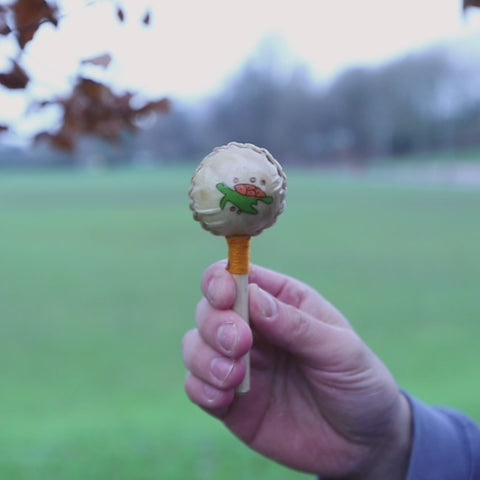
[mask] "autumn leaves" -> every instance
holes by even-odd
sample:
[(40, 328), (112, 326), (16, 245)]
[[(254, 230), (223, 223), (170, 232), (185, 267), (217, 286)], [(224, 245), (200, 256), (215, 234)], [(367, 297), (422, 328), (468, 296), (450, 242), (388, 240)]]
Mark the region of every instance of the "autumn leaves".
[[(145, 115), (153, 113), (167, 113), (171, 105), (167, 98), (150, 101), (139, 107), (133, 105), (131, 101), (135, 94), (131, 92), (116, 93), (109, 86), (78, 73), (74, 80), (72, 89), (68, 96), (60, 98), (50, 98), (34, 102), (34, 107), (43, 108), (53, 105), (59, 106), (62, 113), (60, 124), (56, 131), (42, 131), (35, 136), (34, 141), (48, 141), (54, 148), (71, 152), (75, 150), (80, 139), (86, 135), (94, 136), (112, 142), (119, 141), (124, 131), (136, 131), (138, 119)], [(57, 6), (44, 0), (17, 0), (6, 6), (0, 4), (0, 36), (18, 43), (19, 52), (16, 58), (11, 58), (11, 68), (4, 72), (0, 72), (0, 85), (11, 90), (26, 90), (31, 80), (29, 74), (22, 65), (22, 55), (26, 45), (31, 41), (42, 24), (47, 23), (57, 26), (63, 17)], [(112, 59), (111, 53), (104, 53), (94, 57), (81, 60), (80, 65), (90, 64), (95, 68), (108, 68)], [(125, 10), (117, 3), (115, 9), (117, 20), (124, 23), (126, 15)], [(147, 10), (140, 20), (145, 28), (151, 25), (151, 12)], [(10, 127), (6, 125), (0, 125), (0, 133), (8, 131)]]

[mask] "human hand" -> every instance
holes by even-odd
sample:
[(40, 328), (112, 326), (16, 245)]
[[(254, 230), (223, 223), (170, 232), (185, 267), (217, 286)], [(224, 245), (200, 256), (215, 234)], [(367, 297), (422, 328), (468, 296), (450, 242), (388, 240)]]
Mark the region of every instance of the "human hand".
[[(333, 478), (366, 479), (405, 479), (411, 440), (411, 415), (409, 405), (387, 368), (362, 341), (339, 311), (312, 288), (290, 277), (256, 266), (252, 266), (249, 289), (250, 328), (232, 309), (236, 295), (234, 279), (221, 262), (206, 270), (202, 280), (203, 298), (198, 305), (196, 313), (197, 328), (186, 333), (183, 343), (183, 358), (189, 371), (185, 384), (186, 391), (192, 401), (223, 422), (236, 435), (254, 450), (292, 468)], [(251, 349), (251, 391), (245, 396), (235, 397), (235, 387), (241, 383), (246, 371), (244, 356)]]

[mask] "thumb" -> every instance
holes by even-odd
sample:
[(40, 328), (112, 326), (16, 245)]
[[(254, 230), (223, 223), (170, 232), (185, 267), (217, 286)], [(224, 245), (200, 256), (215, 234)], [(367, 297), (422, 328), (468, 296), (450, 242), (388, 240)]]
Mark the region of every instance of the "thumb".
[(355, 342), (359, 339), (349, 325), (336, 325), (322, 320), (292, 305), (282, 302), (255, 284), (250, 284), (249, 289), (249, 297), (250, 319), (252, 325), (269, 342), (275, 346), (281, 348), (308, 363), (317, 366), (337, 365), (344, 360), (353, 346), (351, 342)]

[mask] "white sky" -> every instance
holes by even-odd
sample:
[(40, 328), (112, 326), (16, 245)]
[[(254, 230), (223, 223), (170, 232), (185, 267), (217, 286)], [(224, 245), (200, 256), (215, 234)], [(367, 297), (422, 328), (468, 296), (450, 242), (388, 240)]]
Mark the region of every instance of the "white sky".
[[(282, 39), (289, 55), (308, 65), (316, 78), (328, 78), (350, 65), (379, 63), (413, 50), (475, 34), (480, 45), (480, 10), (471, 9), (470, 14), (463, 16), (461, 6), (462, 0), (296, 0), (292, 1), (272, 0), (201, 0), (150, 0), (126, 0), (115, 2), (123, 5), (126, 21), (122, 24), (116, 21), (114, 2), (107, 0), (64, 0), (58, 2), (64, 15), (58, 29), (45, 24), (25, 51), (25, 64), (35, 81), (29, 89), (28, 98), (66, 93), (70, 80), (78, 73), (78, 60), (107, 52), (113, 53), (114, 61), (106, 72), (101, 72), (100, 77), (126, 89), (143, 91), (146, 96), (170, 96), (184, 98), (197, 98), (212, 92), (237, 71), (263, 38), (274, 35)], [(24, 94), (0, 89), (0, 121), (21, 115), (25, 107)], [(11, 39), (0, 37), (0, 71), (9, 68), (9, 58), (15, 57), (16, 49)], [(141, 20), (147, 8), (152, 8), (152, 21), (149, 27), (143, 27)]]

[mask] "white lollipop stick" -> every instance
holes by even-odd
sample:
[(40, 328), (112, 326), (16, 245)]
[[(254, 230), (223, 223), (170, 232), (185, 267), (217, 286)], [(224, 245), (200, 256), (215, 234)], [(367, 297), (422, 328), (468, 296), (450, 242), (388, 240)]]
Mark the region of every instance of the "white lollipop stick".
[[(249, 262), (250, 256), (250, 246), (251, 236), (232, 236), (226, 237), (229, 251), (229, 261), (227, 269), (233, 275), (236, 285), (236, 297), (233, 309), (248, 325), (249, 321), (248, 275), (250, 268)], [(246, 374), (241, 384), (236, 388), (236, 395), (242, 395), (246, 393), (250, 390), (250, 369), (249, 352), (244, 356), (246, 363)]]

